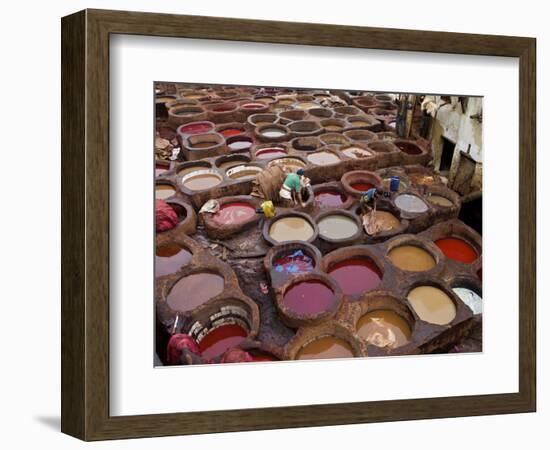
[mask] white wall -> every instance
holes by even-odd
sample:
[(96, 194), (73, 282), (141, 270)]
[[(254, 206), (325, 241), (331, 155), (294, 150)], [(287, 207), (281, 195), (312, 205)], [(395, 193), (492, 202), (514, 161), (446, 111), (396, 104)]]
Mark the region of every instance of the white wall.
[[(86, 7), (136, 10), (388, 27), (534, 36), (538, 37), (538, 97), (539, 149), (550, 148), (548, 128), (549, 112), (541, 106), (549, 101), (550, 33), (541, 2), (525, 1), (520, 6), (464, 0), (460, 8), (442, 9), (439, 1), (414, 2), (397, 0), (388, 5), (383, 2), (370, 3), (350, 0), (322, 3), (281, 0), (276, 2), (212, 1), (189, 2), (160, 0), (154, 2), (81, 0), (40, 2), (20, 1), (4, 2), (0, 20), (2, 37), (1, 94), (2, 207), (0, 245), (3, 271), (0, 280), (2, 355), (3, 360), (0, 385), (1, 421), (3, 425), (0, 440), (5, 448), (27, 448), (32, 445), (59, 449), (83, 447), (81, 443), (58, 432), (59, 410), (60, 232), (60, 17)], [(149, 439), (94, 444), (94, 448), (206, 448), (218, 445), (228, 448), (293, 448), (314, 443), (316, 448), (334, 448), (343, 444), (395, 448), (462, 449), (466, 446), (512, 448), (543, 448), (548, 445), (548, 431), (542, 428), (550, 422), (548, 327), (539, 326), (539, 412), (534, 414), (303, 429), (178, 438)], [(550, 226), (548, 213), (541, 208), (539, 219), (539, 325), (549, 320), (549, 285), (543, 283), (549, 262), (542, 254), (549, 253), (548, 238), (540, 232)], [(545, 201), (550, 181), (542, 176), (550, 158), (539, 150), (539, 205)]]

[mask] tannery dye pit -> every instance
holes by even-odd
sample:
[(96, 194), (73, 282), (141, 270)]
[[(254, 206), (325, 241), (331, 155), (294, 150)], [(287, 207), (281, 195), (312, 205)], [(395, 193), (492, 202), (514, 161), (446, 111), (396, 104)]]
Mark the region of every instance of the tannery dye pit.
[(482, 351), (482, 246), (480, 212), (482, 191), (482, 98), (298, 88), (204, 85), (157, 82), (154, 152), (156, 246), (154, 255), (157, 364), (177, 365), (249, 362), (389, 356)]

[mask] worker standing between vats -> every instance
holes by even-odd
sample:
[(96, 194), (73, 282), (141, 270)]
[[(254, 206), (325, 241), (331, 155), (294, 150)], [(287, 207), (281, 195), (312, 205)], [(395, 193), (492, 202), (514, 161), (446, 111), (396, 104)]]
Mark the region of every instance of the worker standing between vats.
[(298, 200), (303, 208), (304, 205), (302, 194), (302, 188), (307, 185), (308, 181), (304, 176), (304, 169), (298, 169), (295, 174), (292, 172), (287, 175), (279, 192), (279, 196), (280, 196), (283, 203), (289, 203), (293, 206), (297, 205)]

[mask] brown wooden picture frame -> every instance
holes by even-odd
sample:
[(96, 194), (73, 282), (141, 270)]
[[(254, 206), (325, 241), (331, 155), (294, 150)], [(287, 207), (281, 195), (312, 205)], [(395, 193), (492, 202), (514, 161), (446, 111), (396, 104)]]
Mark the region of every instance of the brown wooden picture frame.
[[(536, 39), (530, 38), (344, 26), (99, 10), (86, 10), (62, 18), (62, 365), (62, 431), (85, 440), (129, 438), (375, 422), (525, 412), (536, 410), (536, 116)], [(115, 417), (109, 415), (109, 38), (110, 34), (121, 34), (259, 42), (509, 57), (519, 58), (520, 125), (519, 146), (520, 183), (519, 188), (519, 235), (520, 249), (519, 268), (519, 393), (349, 403)]]

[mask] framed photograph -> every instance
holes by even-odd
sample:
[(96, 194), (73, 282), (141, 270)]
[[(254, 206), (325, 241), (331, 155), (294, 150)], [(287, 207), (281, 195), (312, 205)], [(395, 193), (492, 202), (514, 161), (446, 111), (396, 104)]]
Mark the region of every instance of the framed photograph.
[(85, 440), (112, 439), (510, 413), (536, 411), (535, 219), (536, 179), (535, 39), (527, 38), (97, 10), (87, 10), (62, 18), (62, 431)]

